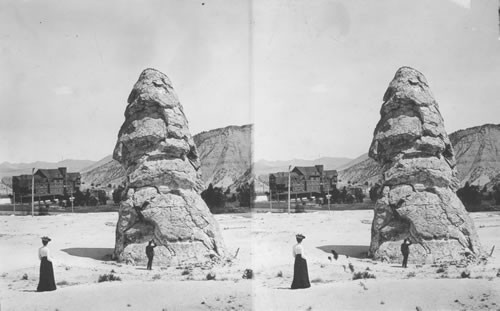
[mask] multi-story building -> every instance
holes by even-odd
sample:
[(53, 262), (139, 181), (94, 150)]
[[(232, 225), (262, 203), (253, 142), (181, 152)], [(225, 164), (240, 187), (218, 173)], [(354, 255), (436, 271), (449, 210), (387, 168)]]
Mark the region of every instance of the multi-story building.
[[(306, 196), (317, 195), (327, 193), (337, 184), (337, 177), (338, 175), (336, 170), (324, 170), (324, 165), (314, 165), (316, 166), (304, 167), (294, 167), (290, 172), (290, 192), (297, 196)], [(272, 195), (276, 195), (279, 197), (283, 196), (279, 194), (288, 193), (288, 188), (289, 172), (277, 172), (269, 175), (269, 188)]]
[(60, 198), (73, 193), (81, 186), (81, 178), (80, 173), (68, 173), (66, 167), (62, 167), (57, 169), (38, 169), (33, 175), (28, 175), (12, 176), (12, 186), (16, 201), (27, 200), (31, 200), (32, 188), (32, 179), (34, 179), (34, 195), (37, 200), (41, 199), (43, 200), (47, 199)]

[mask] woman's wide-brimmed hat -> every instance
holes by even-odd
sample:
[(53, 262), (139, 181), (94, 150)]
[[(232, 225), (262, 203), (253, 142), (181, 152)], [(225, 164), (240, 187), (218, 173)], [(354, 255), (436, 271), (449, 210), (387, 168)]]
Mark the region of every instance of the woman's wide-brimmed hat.
[(305, 239), (305, 236), (301, 234), (297, 234), (296, 237), (296, 238), (301, 239)]
[(50, 242), (51, 240), (49, 237), (45, 236), (44, 236), (40, 239), (44, 242)]

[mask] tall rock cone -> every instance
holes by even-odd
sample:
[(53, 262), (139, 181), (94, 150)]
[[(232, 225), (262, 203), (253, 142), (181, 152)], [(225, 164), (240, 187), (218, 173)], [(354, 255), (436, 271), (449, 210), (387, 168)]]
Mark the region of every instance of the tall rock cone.
[(141, 74), (130, 94), (125, 112), (125, 120), (119, 132), (113, 158), (123, 165), (127, 176), (127, 185), (120, 205), (114, 254), (118, 260), (133, 264), (146, 264), (145, 248), (150, 240), (156, 241), (155, 263), (174, 265), (181, 263), (205, 262), (225, 255), (225, 249), (218, 225), (200, 195), (203, 185), (199, 171), (200, 166), (197, 150), (188, 128), (188, 123), (168, 76), (154, 69), (146, 69)]
[(381, 118), (376, 127), (368, 155), (382, 165), (383, 177), (383, 184), (374, 212), (370, 250), (370, 255), (377, 259), (400, 263), (402, 257), (400, 249), (403, 240), (408, 237), (411, 241), (409, 262), (420, 263), (459, 261), (481, 254), (481, 247), (474, 224), (461, 202), (455, 193), (459, 184), (456, 175), (454, 151), (444, 127), (444, 122), (425, 78), (421, 73), (412, 68), (402, 67), (397, 71), (384, 96), (381, 111)]

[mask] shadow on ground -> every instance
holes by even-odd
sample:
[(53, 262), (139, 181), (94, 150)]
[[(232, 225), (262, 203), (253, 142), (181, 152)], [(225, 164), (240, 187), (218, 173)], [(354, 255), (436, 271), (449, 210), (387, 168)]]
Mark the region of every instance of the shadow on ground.
[(331, 254), (331, 249), (335, 250), (338, 254), (361, 259), (363, 258), (367, 258), (368, 250), (369, 250), (369, 246), (359, 245), (326, 245), (322, 246), (318, 246), (317, 248), (320, 249), (326, 253)]
[(61, 251), (63, 251), (70, 255), (74, 256), (90, 258), (97, 260), (108, 261), (112, 261), (111, 256), (113, 253), (114, 249), (112, 248), (69, 248), (65, 249), (61, 249)]

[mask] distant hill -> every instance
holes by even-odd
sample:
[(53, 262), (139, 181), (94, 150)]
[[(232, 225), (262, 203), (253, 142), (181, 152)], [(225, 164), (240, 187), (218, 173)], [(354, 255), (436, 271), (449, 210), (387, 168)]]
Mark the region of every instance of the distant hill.
[[(214, 186), (226, 188), (233, 184), (236, 180), (240, 179), (251, 166), (251, 141), (252, 125), (244, 125), (242, 126), (230, 126), (200, 133), (193, 136), (194, 141), (197, 146), (199, 156), (201, 164), (202, 178), (206, 185), (212, 183)], [(125, 177), (125, 172), (121, 165), (116, 161), (110, 155), (93, 164), (82, 171), (82, 180), (86, 185), (97, 184), (105, 186), (109, 184), (114, 185), (118, 185), (122, 183)]]
[(363, 184), (367, 182), (372, 185), (382, 179), (382, 173), (381, 166), (374, 160), (370, 158), (367, 153), (366, 153), (351, 161), (345, 168), (340, 170), (338, 177), (339, 182), (344, 183), (350, 182), (354, 184)]
[[(467, 182), (483, 187), (485, 184), (489, 190), (500, 181), (500, 125), (487, 124), (479, 126), (453, 132), (449, 136), (453, 146), (457, 163), (457, 173), (462, 186)], [(374, 183), (381, 178), (381, 168), (375, 161), (369, 158), (367, 154), (363, 154), (339, 172), (339, 179), (345, 182), (350, 181), (354, 183)]]
[(0, 164), (0, 177), (8, 177), (15, 176), (23, 174), (31, 174), (32, 168), (40, 168), (51, 169), (61, 167), (67, 167), (68, 172), (80, 172), (84, 168), (95, 163), (95, 161), (87, 160), (75, 160), (70, 159), (57, 162), (44, 162), (40, 161), (28, 163), (14, 163), (4, 162)]
[(82, 178), (82, 182), (83, 188), (87, 188), (92, 185), (99, 186), (104, 186), (111, 185), (114, 187), (121, 185), (125, 180), (125, 171), (120, 163), (112, 159), (112, 155), (109, 155), (93, 164), (94, 165), (89, 166), (82, 170), (81, 174)]

